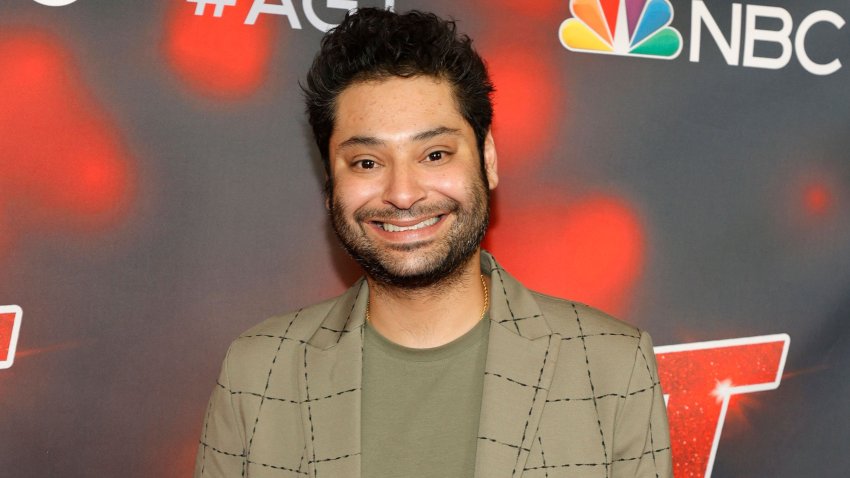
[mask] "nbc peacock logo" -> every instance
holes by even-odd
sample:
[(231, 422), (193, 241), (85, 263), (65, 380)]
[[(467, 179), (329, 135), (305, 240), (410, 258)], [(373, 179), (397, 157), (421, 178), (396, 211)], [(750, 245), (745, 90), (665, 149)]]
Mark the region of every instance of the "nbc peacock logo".
[(574, 16), (561, 23), (559, 30), (559, 38), (563, 46), (571, 51), (665, 59), (674, 59), (680, 54), (682, 47), (682, 36), (676, 29), (669, 26), (673, 19), (673, 9), (669, 0), (570, 0), (570, 11)]

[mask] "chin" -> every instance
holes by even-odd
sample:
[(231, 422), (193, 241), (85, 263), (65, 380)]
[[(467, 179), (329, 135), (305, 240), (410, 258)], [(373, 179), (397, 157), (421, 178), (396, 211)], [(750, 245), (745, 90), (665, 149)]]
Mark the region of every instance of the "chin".
[(368, 275), (377, 282), (392, 287), (411, 290), (431, 287), (436, 285), (447, 286), (452, 284), (461, 274), (471, 256), (462, 261), (452, 260), (448, 255), (444, 254), (440, 257), (429, 260), (425, 258), (413, 258), (409, 261), (397, 260), (388, 264), (386, 260), (375, 263), (361, 262)]

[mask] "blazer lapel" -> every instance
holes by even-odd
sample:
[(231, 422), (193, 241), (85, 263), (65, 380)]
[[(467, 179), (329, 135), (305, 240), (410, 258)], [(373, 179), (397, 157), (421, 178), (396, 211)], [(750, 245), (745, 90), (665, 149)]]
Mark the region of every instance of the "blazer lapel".
[(530, 292), (500, 268), (490, 255), (482, 251), (482, 272), (491, 274), (491, 305), (490, 312), (491, 323), (478, 437), (475, 478), (521, 477), (532, 445), (554, 373), (560, 338), (550, 330)]
[[(481, 251), (482, 272), (491, 276), (490, 328), (478, 438), (475, 478), (521, 477), (532, 445), (554, 372), (561, 337), (552, 333), (530, 292), (504, 271), (486, 251)], [(363, 327), (369, 288), (363, 279), (349, 289), (331, 308), (320, 327), (306, 343), (299, 364), (300, 405), (305, 439), (305, 468), (311, 477), (360, 478), (361, 402)]]
[(368, 291), (365, 280), (361, 280), (349, 289), (335, 304), (328, 313), (321, 326), (304, 346), (304, 352), (299, 361), (299, 383), (302, 419), (306, 446), (306, 467), (309, 477), (360, 478), (361, 428), (362, 334)]

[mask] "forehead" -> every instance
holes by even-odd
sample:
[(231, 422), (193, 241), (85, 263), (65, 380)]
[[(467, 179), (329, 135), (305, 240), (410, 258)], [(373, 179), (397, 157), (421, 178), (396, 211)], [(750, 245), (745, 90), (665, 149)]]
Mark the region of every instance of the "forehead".
[(429, 76), (419, 76), (409, 78), (393, 77), (354, 83), (345, 89), (339, 96), (336, 103), (336, 119), (332, 138), (346, 137), (354, 134), (381, 137), (390, 137), (412, 131), (422, 131), (438, 126), (443, 126), (461, 129), (468, 125), (458, 109), (451, 85), (448, 81)]

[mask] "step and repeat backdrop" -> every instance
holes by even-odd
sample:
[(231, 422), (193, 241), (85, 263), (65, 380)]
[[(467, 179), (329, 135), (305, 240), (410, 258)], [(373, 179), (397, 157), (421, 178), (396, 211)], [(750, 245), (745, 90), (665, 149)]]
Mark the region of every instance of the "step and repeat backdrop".
[(484, 245), (517, 277), (533, 289), (591, 304), (652, 333), (670, 417), (676, 478), (842, 476), (850, 467), (850, 169), (850, 5), (845, 0), (541, 0), (397, 0), (393, 1), (309, 0), (4, 0), (0, 6), (0, 475), (12, 477), (177, 477), (190, 475), (207, 400), (229, 340), (262, 319), (339, 294), (360, 274), (335, 244), (323, 205), (321, 167), (304, 115), (299, 85), (322, 37), (351, 8), (367, 6), (430, 10), (457, 20), (487, 61), (497, 88), (494, 133), (499, 153), (501, 182), (494, 196), (494, 220)]

